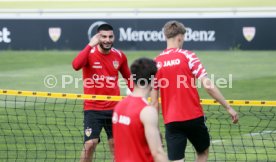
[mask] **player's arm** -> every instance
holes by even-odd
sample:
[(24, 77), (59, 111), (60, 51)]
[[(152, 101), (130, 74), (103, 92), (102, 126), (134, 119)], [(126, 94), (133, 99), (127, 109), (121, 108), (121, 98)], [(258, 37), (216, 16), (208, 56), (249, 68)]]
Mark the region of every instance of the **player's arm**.
[(150, 106), (148, 106), (142, 110), (140, 114), (140, 119), (144, 126), (146, 139), (150, 149), (151, 153), (153, 156), (155, 162), (167, 162), (168, 160), (166, 155), (162, 147), (162, 145), (160, 137), (160, 133), (158, 127), (158, 114), (156, 109)]
[(123, 61), (121, 66), (119, 70), (121, 71), (119, 72), (123, 75), (122, 76), (126, 81), (127, 85), (131, 92), (132, 92), (134, 87), (134, 83), (132, 82), (130, 77), (131, 75), (130, 70), (128, 66), (128, 62), (126, 57), (125, 54), (122, 54), (122, 57)]
[(158, 89), (155, 89), (153, 88), (150, 94), (151, 100), (151, 105), (157, 109), (159, 112), (159, 99), (158, 101), (159, 97), (159, 93)]
[(205, 76), (200, 78), (202, 84), (204, 88), (208, 94), (222, 105), (231, 116), (232, 117), (232, 121), (233, 123), (237, 123), (238, 121), (238, 115), (236, 111), (229, 105), (219, 90), (212, 82), (207, 76)]
[(232, 121), (233, 123), (237, 123), (238, 121), (238, 116), (236, 111), (228, 104), (219, 90), (211, 81), (207, 76), (207, 73), (205, 69), (198, 58), (195, 53), (191, 52), (190, 52), (185, 55), (188, 60), (188, 64), (191, 71), (195, 78), (200, 79), (202, 84), (209, 95), (221, 104), (227, 111), (231, 116), (232, 117)]
[[(151, 101), (150, 105), (151, 103), (151, 107), (152, 105), (155, 109), (156, 108), (158, 115), (158, 121), (159, 121), (159, 114), (160, 114), (159, 109), (159, 91), (160, 90), (156, 89), (153, 88), (150, 93)], [(159, 135), (161, 139), (162, 147), (163, 145), (163, 137), (161, 133)], [(160, 126), (159, 122), (158, 123), (158, 129), (160, 132)]]
[(72, 63), (73, 68), (77, 71), (79, 70), (87, 64), (88, 60), (88, 58), (90, 51), (92, 48), (93, 47), (98, 44), (99, 40), (100, 33), (99, 35), (99, 33), (97, 34), (91, 38), (91, 39), (88, 45), (81, 51), (79, 53), (74, 59)]
[(159, 76), (159, 72), (157, 72), (155, 76), (154, 80), (151, 81), (151, 85), (153, 85), (150, 95), (151, 99), (151, 103), (150, 104), (157, 109), (159, 115), (159, 84), (158, 80)]

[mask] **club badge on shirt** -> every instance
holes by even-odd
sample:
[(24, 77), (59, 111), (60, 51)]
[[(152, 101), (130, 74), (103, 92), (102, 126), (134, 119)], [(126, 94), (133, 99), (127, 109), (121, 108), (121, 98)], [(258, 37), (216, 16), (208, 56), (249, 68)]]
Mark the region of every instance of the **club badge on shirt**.
[(115, 60), (114, 62), (113, 60), (113, 65), (115, 69), (118, 69), (119, 65), (119, 62)]

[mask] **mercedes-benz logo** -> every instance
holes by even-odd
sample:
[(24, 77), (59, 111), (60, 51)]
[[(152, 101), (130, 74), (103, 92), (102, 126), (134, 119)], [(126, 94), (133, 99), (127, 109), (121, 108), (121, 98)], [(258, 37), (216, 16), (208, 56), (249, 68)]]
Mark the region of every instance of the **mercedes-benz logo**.
[(89, 42), (90, 40), (94, 34), (96, 34), (95, 30), (93, 33), (93, 30), (96, 26), (96, 28), (101, 25), (104, 24), (108, 24), (106, 22), (102, 21), (97, 21), (93, 23), (92, 23), (89, 28), (88, 31), (88, 38)]

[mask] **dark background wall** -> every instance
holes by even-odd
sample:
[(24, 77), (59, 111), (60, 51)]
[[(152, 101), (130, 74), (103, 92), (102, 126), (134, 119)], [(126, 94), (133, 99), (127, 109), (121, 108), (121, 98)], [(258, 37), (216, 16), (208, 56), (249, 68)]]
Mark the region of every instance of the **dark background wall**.
[[(106, 19), (102, 20), (98, 19), (81, 19), (77, 20), (63, 19), (48, 19), (44, 20), (38, 19), (2, 19), (0, 22), (0, 49), (25, 50), (65, 49), (80, 50), (89, 42), (89, 35), (93, 36), (98, 25), (104, 21), (113, 25), (116, 38), (115, 47), (124, 50), (162, 50), (165, 46), (165, 39), (162, 33), (162, 26), (171, 19)], [(276, 18), (228, 18), (224, 19), (220, 18), (210, 18), (208, 19), (174, 19), (183, 23), (187, 28), (185, 48), (193, 50), (225, 50), (232, 49), (255, 50), (276, 50), (276, 31)]]

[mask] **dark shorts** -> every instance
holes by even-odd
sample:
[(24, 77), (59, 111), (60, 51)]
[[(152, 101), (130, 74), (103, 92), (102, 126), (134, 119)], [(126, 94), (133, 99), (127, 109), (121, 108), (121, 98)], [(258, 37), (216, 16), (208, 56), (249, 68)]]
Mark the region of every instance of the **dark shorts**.
[(84, 111), (84, 142), (88, 141), (86, 140), (97, 139), (97, 137), (100, 141), (100, 135), (102, 128), (104, 128), (107, 135), (108, 139), (111, 139), (112, 137), (112, 116), (113, 110), (106, 110), (100, 111), (90, 110), (86, 110), (88, 111)]
[(179, 160), (184, 158), (185, 156), (185, 151), (187, 143), (187, 138), (191, 142), (195, 149), (198, 153), (201, 153), (207, 149), (210, 145), (210, 138), (207, 127), (205, 124), (205, 119), (204, 117), (200, 117), (195, 119), (187, 121), (181, 122), (172, 122), (165, 125), (166, 131), (166, 139), (168, 152), (169, 160)]

